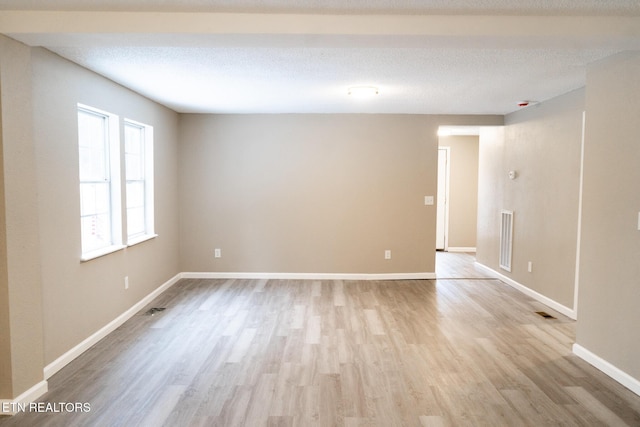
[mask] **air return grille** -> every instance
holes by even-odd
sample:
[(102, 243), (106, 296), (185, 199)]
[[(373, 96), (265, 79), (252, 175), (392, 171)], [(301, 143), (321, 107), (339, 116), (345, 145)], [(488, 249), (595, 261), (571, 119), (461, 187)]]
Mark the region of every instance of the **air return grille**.
[(500, 255), (499, 264), (500, 268), (510, 272), (511, 270), (512, 253), (513, 231), (513, 211), (501, 210), (501, 215), (500, 249)]

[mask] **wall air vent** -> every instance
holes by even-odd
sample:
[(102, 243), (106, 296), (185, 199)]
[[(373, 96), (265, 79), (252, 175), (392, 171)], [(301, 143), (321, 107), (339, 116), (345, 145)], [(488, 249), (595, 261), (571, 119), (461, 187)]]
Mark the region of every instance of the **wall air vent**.
[(513, 211), (503, 210), (501, 212), (500, 252), (499, 267), (505, 270), (511, 272), (512, 251), (513, 235)]

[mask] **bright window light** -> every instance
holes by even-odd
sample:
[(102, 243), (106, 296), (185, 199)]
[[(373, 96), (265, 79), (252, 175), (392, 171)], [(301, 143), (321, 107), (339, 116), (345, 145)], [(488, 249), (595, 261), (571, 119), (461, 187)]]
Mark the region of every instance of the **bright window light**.
[(373, 86), (353, 86), (348, 89), (348, 94), (355, 97), (362, 98), (372, 97), (378, 94), (379, 92), (378, 88)]

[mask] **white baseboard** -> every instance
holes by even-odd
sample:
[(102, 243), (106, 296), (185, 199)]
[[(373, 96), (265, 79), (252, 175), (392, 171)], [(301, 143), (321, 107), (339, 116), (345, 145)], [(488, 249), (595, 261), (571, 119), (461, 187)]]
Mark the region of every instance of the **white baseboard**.
[(483, 269), (492, 274), (504, 282), (520, 291), (530, 297), (574, 320), (577, 318), (575, 310), (567, 307), (535, 291), (496, 271), (476, 261), (475, 265), (482, 269)]
[[(0, 399), (0, 415), (15, 415), (18, 411), (17, 409), (22, 405), (35, 401), (48, 391), (48, 382), (44, 380), (31, 387), (31, 388), (12, 400), (4, 399)], [(6, 412), (5, 409), (9, 409)]]
[(449, 252), (468, 252), (475, 253), (476, 251), (476, 247), (448, 247), (447, 250)]
[(640, 396), (640, 381), (615, 366), (609, 362), (605, 360), (576, 343), (573, 346), (573, 353), (607, 375), (627, 388), (636, 394)]
[(202, 279), (269, 279), (292, 280), (390, 280), (413, 280), (436, 279), (436, 274), (427, 272), (421, 273), (393, 273), (371, 274), (331, 273), (257, 273), (235, 272), (185, 272), (181, 274), (181, 278)]
[(133, 306), (116, 318), (99, 330), (71, 349), (44, 368), (44, 374), (45, 380), (49, 378), (69, 363), (88, 349), (124, 323), (160, 294), (175, 284), (181, 278), (181, 274), (178, 274), (172, 278), (146, 296)]

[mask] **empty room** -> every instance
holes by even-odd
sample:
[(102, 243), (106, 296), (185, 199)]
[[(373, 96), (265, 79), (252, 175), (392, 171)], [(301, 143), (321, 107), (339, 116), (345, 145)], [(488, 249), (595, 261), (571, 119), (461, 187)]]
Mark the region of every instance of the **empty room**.
[(634, 0), (503, 1), (273, 0), (0, 0), (0, 426), (538, 426), (543, 425), (640, 426), (640, 57), (640, 4)]

